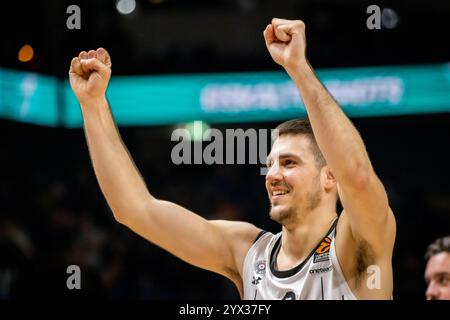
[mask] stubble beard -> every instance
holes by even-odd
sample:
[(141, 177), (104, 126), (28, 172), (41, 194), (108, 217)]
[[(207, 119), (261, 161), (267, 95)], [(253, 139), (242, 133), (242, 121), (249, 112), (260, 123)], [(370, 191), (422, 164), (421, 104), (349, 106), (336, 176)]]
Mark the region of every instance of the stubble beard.
[(298, 206), (292, 206), (282, 209), (278, 213), (274, 213), (274, 208), (272, 204), (270, 214), (270, 218), (274, 221), (284, 226), (288, 224), (291, 224), (296, 222), (299, 216), (302, 212), (306, 213), (310, 212), (319, 206), (322, 198), (321, 190), (319, 184), (316, 184), (316, 188), (310, 192), (307, 193), (306, 198), (304, 205), (299, 208)]

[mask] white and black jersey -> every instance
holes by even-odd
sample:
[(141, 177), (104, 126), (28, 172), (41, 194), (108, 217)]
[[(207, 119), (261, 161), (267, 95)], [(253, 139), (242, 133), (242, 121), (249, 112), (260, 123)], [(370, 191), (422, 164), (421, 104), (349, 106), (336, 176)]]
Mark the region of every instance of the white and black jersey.
[(244, 290), (243, 299), (248, 300), (277, 299), (302, 300), (306, 299), (311, 300), (347, 300), (356, 299), (344, 278), (336, 255), (335, 244), (336, 220), (325, 236), (309, 255), (304, 262), (290, 270), (279, 271), (275, 268), (277, 256), (281, 247), (281, 232), (275, 235), (268, 232), (262, 232), (249, 250), (244, 260), (243, 277)]

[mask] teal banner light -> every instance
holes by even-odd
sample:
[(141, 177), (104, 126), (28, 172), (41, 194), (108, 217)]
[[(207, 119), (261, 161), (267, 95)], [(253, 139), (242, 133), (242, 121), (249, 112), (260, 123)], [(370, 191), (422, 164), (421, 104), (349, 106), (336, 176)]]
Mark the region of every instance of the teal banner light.
[[(276, 121), (305, 115), (305, 109), (297, 90), (284, 71), (270, 72), (146, 76), (113, 76), (107, 94), (117, 122), (125, 126), (167, 124), (200, 120), (210, 123)], [(333, 69), (317, 71), (318, 76), (341, 105), (350, 117), (382, 116), (446, 112), (450, 112), (450, 64), (432, 65)], [(62, 125), (68, 127), (81, 127), (82, 121), (79, 106), (67, 79), (58, 88), (58, 81), (50, 77), (22, 72), (0, 69), (0, 116), (16, 120), (47, 125)]]
[(0, 117), (27, 123), (50, 126), (56, 126), (58, 123), (58, 83), (55, 77), (46, 76), (34, 73), (4, 69), (0, 69)]

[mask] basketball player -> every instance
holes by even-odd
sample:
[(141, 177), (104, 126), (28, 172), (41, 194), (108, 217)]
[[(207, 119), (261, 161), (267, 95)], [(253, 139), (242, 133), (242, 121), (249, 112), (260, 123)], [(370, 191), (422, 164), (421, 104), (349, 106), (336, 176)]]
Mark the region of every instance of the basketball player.
[[(72, 60), (69, 74), (72, 88), (80, 103), (84, 122), (84, 127), (96, 177), (116, 220), (143, 237), (192, 265), (218, 273), (230, 279), (236, 286), (242, 299), (391, 299), (393, 286), (391, 261), (396, 227), (384, 187), (374, 171), (359, 133), (318, 79), (306, 58), (305, 24), (301, 21), (273, 19), (263, 33), (268, 50), (274, 61), (284, 68), (297, 86), (306, 106), (309, 121), (294, 120), (279, 125), (279, 133), (267, 161), (266, 187), (271, 205), (270, 217), (283, 226), (279, 234), (265, 233), (253, 225), (245, 222), (225, 221), (210, 221), (174, 203), (155, 198), (149, 191), (122, 141), (113, 119), (105, 94), (111, 73), (111, 59), (103, 48), (81, 53)], [(344, 208), (338, 217), (336, 206), (338, 195)]]
[(427, 300), (450, 300), (450, 236), (446, 236), (438, 239), (429, 245), (425, 257), (427, 263), (425, 273), (425, 278), (427, 285), (426, 296)]

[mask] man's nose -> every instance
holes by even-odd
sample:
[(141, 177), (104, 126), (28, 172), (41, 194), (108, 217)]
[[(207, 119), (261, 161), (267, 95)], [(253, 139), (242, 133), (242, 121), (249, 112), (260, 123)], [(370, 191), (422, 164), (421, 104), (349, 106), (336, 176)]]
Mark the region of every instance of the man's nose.
[(267, 181), (272, 184), (273, 183), (277, 181), (282, 179), (282, 175), (279, 164), (278, 163), (274, 163), (268, 170), (266, 177), (266, 181)]
[(434, 282), (436, 281), (430, 281), (426, 291), (426, 296), (427, 300), (434, 300), (439, 298), (439, 290), (438, 285)]

